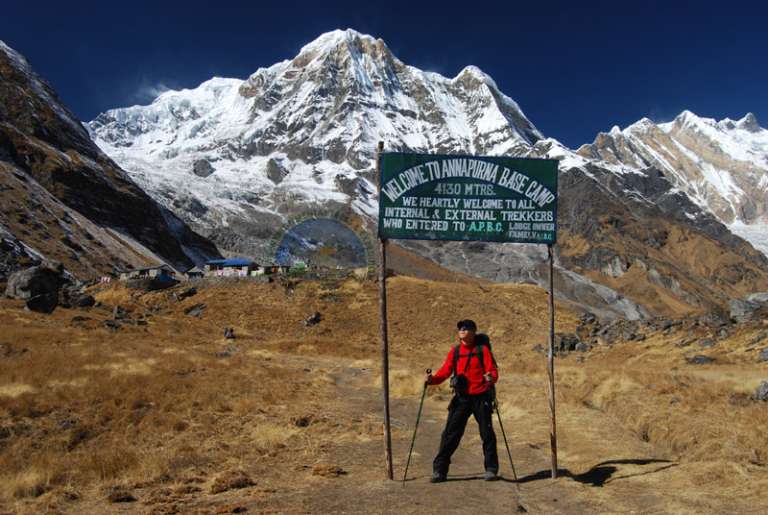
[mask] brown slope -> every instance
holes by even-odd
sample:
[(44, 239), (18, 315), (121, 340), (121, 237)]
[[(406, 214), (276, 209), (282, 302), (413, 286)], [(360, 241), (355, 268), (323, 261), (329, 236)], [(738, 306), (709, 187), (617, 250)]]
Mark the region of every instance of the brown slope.
[[(111, 264), (130, 263), (142, 264), (162, 259), (178, 267), (192, 266), (193, 261), (188, 254), (203, 256), (219, 254), (213, 244), (191, 231), (176, 218), (153, 201), (110, 159), (98, 149), (75, 116), (64, 107), (50, 86), (37, 76), (18, 53), (0, 43), (0, 162), (3, 175), (3, 202), (0, 206), (0, 221), (16, 242), (30, 240), (29, 246), (38, 245), (40, 254), (48, 253), (62, 258), (68, 268), (88, 275), (111, 270)], [(69, 236), (75, 245), (62, 240), (61, 232), (70, 233), (61, 217), (66, 209), (72, 210), (97, 227), (124, 236), (114, 240), (114, 245), (104, 244), (104, 248), (94, 256), (89, 245), (75, 233)], [(19, 217), (33, 224), (38, 237), (19, 227)], [(136, 252), (137, 246), (147, 249)], [(193, 252), (184, 252), (186, 246)]]
[[(700, 311), (726, 309), (729, 299), (768, 289), (768, 260), (747, 242), (734, 235), (712, 216), (699, 210), (685, 195), (674, 192), (666, 178), (650, 169), (644, 174), (633, 174), (630, 178), (618, 176), (595, 167), (590, 167), (591, 178), (574, 168), (561, 174), (559, 214), (560, 230), (558, 245), (560, 262), (568, 268), (615, 289), (656, 314), (671, 315)], [(635, 195), (623, 193), (629, 186), (635, 191)], [(694, 219), (690, 219), (685, 213), (695, 213)]]

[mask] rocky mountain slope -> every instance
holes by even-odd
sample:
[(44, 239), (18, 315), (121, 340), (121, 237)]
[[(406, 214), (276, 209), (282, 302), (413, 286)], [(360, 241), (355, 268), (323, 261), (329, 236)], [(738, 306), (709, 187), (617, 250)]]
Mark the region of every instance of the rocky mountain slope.
[(45, 259), (61, 261), (69, 271), (79, 276), (88, 277), (126, 266), (140, 266), (164, 260), (180, 268), (191, 266), (193, 262), (218, 254), (215, 246), (189, 229), (179, 218), (153, 200), (122, 170), (92, 142), (87, 132), (75, 116), (65, 108), (50, 86), (34, 73), (28, 62), (20, 55), (0, 41), (0, 279), (10, 270)]
[[(151, 105), (109, 110), (87, 124), (94, 140), (155, 198), (229, 252), (268, 256), (274, 250), (271, 242), (303, 217), (330, 216), (370, 231), (377, 212), (374, 177), (374, 151), (377, 141), (384, 140), (387, 150), (548, 157), (561, 160), (557, 291), (566, 299), (601, 313), (638, 318), (650, 312), (671, 313), (724, 306), (728, 299), (768, 287), (768, 261), (748, 243), (732, 234), (699, 198), (690, 196), (658, 168), (574, 152), (540, 133), (513, 100), (503, 94), (491, 78), (475, 67), (466, 67), (454, 79), (419, 70), (398, 60), (382, 41), (350, 30), (329, 32), (302, 48), (296, 57), (259, 70), (246, 80), (213, 78), (194, 89), (162, 93)], [(492, 279), (544, 283), (546, 250), (530, 246), (443, 242), (406, 242), (402, 244), (450, 268)]]
[(645, 118), (622, 130), (615, 126), (609, 133), (600, 133), (592, 144), (582, 146), (577, 152), (584, 157), (641, 169), (652, 167), (661, 171), (674, 185), (687, 193), (693, 201), (712, 213), (735, 233), (750, 241), (764, 253), (768, 252), (768, 153), (768, 130), (760, 127), (754, 115), (749, 113), (738, 121), (703, 118), (685, 110), (671, 122), (657, 124)]

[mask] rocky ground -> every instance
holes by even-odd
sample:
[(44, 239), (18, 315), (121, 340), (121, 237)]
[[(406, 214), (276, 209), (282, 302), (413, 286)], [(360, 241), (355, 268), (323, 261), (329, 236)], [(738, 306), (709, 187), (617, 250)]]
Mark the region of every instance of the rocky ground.
[(503, 482), (478, 482), (482, 469), (478, 432), (471, 421), (447, 483), (433, 486), (427, 482), (450, 394), (446, 387), (430, 388), (406, 484), (383, 480), (378, 327), (378, 286), (374, 280), (332, 278), (310, 281), (208, 282), (147, 293), (114, 286), (91, 288), (96, 304), (88, 308), (56, 308), (50, 315), (25, 310), (23, 300), (0, 299), (0, 513), (457, 513), (476, 508), (488, 513), (763, 513), (768, 479), (768, 403), (755, 399), (760, 382), (768, 379), (768, 327), (760, 317), (737, 324), (719, 315), (631, 322), (608, 322), (558, 306), (557, 388), (560, 479), (550, 480), (545, 358), (540, 351), (546, 339), (546, 293), (535, 286), (491, 284), (455, 276), (447, 283), (437, 269), (422, 273), (430, 278), (394, 277), (389, 280), (393, 441), (396, 477), (401, 478), (418, 405), (422, 369), (438, 367), (451, 345), (455, 320), (471, 317), (490, 335), (501, 370), (499, 397), (519, 481), (514, 481), (499, 437)]

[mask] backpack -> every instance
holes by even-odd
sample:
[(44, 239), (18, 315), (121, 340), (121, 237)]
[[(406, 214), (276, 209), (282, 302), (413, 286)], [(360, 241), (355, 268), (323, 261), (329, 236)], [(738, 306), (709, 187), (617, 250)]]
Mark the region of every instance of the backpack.
[[(484, 349), (486, 346), (491, 353), (494, 366), (497, 366), (495, 358), (493, 355), (489, 338), (485, 333), (480, 333), (475, 336), (475, 347), (468, 357), (465, 368), (465, 372), (467, 371), (471, 360), (473, 356), (477, 356), (480, 361), (483, 374), (485, 374), (484, 355)], [(458, 378), (457, 370), (460, 351), (460, 344), (453, 347), (453, 365), (451, 381), (451, 386), (456, 394), (466, 389), (466, 378), (462, 374), (463, 381)]]

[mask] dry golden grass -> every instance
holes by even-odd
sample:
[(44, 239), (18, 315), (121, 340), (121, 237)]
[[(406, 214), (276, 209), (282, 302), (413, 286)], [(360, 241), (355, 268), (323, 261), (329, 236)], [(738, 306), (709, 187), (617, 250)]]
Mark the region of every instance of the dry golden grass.
[[(168, 291), (141, 295), (113, 286), (96, 294), (104, 306), (85, 311), (58, 310), (49, 316), (25, 312), (17, 302), (0, 299), (0, 324), (6, 329), (2, 340), (30, 351), (0, 360), (0, 512), (109, 512), (106, 491), (117, 484), (134, 492), (142, 501), (134, 509), (165, 505), (166, 490), (187, 492), (172, 495), (182, 512), (210, 508), (208, 493), (216, 476), (230, 470), (243, 470), (259, 481), (249, 491), (260, 510), (312, 511), (303, 499), (329, 479), (311, 474), (314, 467), (349, 461), (358, 470), (336, 497), (361, 495), (356, 488), (379, 488), (376, 470), (381, 457), (380, 385), (377, 288), (376, 282), (350, 280), (336, 285), (304, 281), (289, 290), (278, 284), (236, 283), (202, 286), (196, 296), (177, 303)], [(723, 494), (749, 500), (768, 485), (768, 410), (747, 398), (767, 372), (747, 346), (761, 327), (744, 328), (706, 352), (719, 358), (715, 365), (688, 365), (683, 358), (697, 349), (674, 347), (675, 337), (651, 336), (644, 342), (623, 343), (556, 360), (562, 460), (573, 473), (583, 473), (605, 458), (635, 457), (639, 452), (673, 462), (680, 475), (638, 480), (675, 500), (668, 512), (685, 512), (697, 490), (690, 483), (698, 478), (711, 488), (715, 477)], [(514, 439), (542, 452), (548, 447), (544, 358), (530, 347), (546, 340), (546, 294), (533, 286), (491, 285), (478, 282), (444, 283), (398, 276), (390, 279), (390, 388), (396, 412), (392, 438), (402, 446), (409, 441), (425, 368), (438, 368), (453, 343), (456, 319), (475, 318), (489, 334), (501, 372), (499, 389), (505, 426)], [(595, 492), (566, 491), (598, 511), (632, 495), (618, 485)], [(430, 390), (424, 431), (438, 431), (449, 394), (445, 385)], [(117, 303), (133, 318), (146, 317), (147, 326), (126, 324), (113, 333), (101, 325)], [(558, 313), (558, 330), (573, 330), (577, 316), (561, 307)], [(184, 308), (201, 302), (207, 306), (199, 318), (183, 315)], [(317, 310), (324, 315), (321, 323), (308, 327), (301, 322)], [(86, 328), (70, 321), (76, 315), (94, 319)], [(235, 327), (236, 340), (223, 340), (223, 327)], [(468, 443), (477, 437), (469, 430)]]

